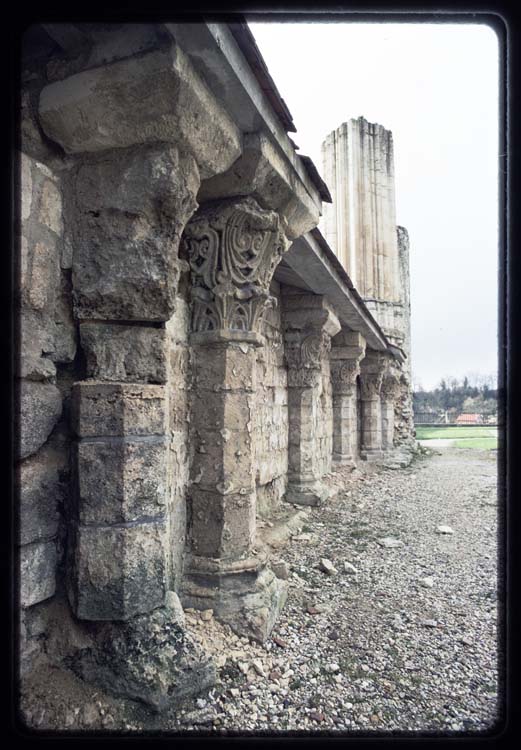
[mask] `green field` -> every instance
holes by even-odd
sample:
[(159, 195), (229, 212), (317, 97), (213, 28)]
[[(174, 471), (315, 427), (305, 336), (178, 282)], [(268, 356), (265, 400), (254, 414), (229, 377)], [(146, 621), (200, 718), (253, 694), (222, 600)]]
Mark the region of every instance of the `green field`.
[(497, 428), (484, 426), (474, 427), (439, 427), (419, 426), (415, 428), (417, 439), (425, 440), (432, 439), (465, 439), (470, 438), (474, 439), (481, 438), (497, 438)]

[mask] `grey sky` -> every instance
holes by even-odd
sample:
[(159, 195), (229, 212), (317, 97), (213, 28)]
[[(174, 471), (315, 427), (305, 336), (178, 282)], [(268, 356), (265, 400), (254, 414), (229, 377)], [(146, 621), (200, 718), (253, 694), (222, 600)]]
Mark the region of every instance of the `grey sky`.
[(252, 23), (250, 27), (279, 90), (293, 116), (298, 133), (291, 135), (303, 154), (309, 155), (321, 172), (320, 145), (327, 134), (349, 118), (363, 116), (371, 122), (376, 122), (393, 131), (395, 158), (397, 222), (409, 230), (411, 244), (412, 376), (426, 388), (434, 387), (444, 375), (491, 374), (497, 370), (497, 267), (498, 81), (498, 41), (488, 26), (464, 24)]

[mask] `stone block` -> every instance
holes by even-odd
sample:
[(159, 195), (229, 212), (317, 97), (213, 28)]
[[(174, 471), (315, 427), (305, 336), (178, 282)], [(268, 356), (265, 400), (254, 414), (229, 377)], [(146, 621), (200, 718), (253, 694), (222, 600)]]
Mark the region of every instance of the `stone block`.
[(20, 548), (20, 602), (22, 607), (29, 607), (54, 595), (56, 586), (55, 577), (57, 558), (56, 546), (54, 541), (46, 541), (25, 545)]
[(199, 185), (197, 166), (192, 156), (181, 153), (174, 147), (161, 144), (129, 153), (118, 154), (112, 159), (86, 164), (80, 167), (76, 181), (78, 211), (72, 272), (73, 276), (75, 313), (79, 319), (165, 322), (174, 314), (179, 275), (188, 266), (178, 258), (177, 250), (182, 230), (197, 207), (196, 196)]
[(37, 541), (48, 540), (57, 533), (59, 520), (58, 507), (65, 498), (68, 487), (65, 476), (68, 468), (68, 458), (66, 452), (57, 450), (47, 444), (40, 451), (21, 462), (18, 468), (17, 479), (20, 505), (19, 510), (19, 540), (21, 544), (28, 544)]
[(243, 429), (242, 431), (226, 431), (218, 432), (209, 430), (200, 433), (194, 440), (194, 452), (192, 464), (192, 471), (193, 481), (203, 488), (215, 487), (220, 492), (237, 492), (251, 490), (254, 480), (251, 445), (252, 439), (248, 431)]
[(209, 558), (236, 559), (247, 554), (253, 544), (255, 535), (255, 491), (245, 494), (235, 494), (223, 495), (216, 492), (196, 490), (193, 486), (190, 492), (191, 522), (190, 532), (192, 551), (196, 555)]
[(59, 278), (59, 253), (56, 245), (49, 242), (41, 240), (42, 241), (22, 243), (21, 268), (21, 283), (22, 301), (24, 305), (34, 310), (42, 311), (46, 310), (51, 315), (54, 310), (55, 299)]
[(222, 105), (215, 99), (192, 66), (188, 58), (176, 44), (172, 43), (168, 47), (82, 72), (44, 87), (40, 95), (39, 116), (42, 127), (47, 136), (61, 145), (67, 153), (95, 152), (157, 142), (172, 143), (193, 154), (197, 160), (203, 178), (225, 171), (241, 154), (241, 133)]
[(203, 437), (207, 430), (229, 430), (242, 432), (253, 417), (247, 396), (240, 392), (224, 392), (218, 395), (211, 395), (204, 392), (194, 394), (192, 401), (192, 409), (191, 420)]
[(23, 306), (20, 310), (20, 357), (16, 364), (18, 376), (34, 380), (40, 380), (52, 377), (57, 372), (48, 355), (53, 355), (55, 348), (55, 328), (53, 320), (47, 311), (39, 311)]
[(43, 184), (40, 195), (38, 214), (39, 221), (59, 236), (63, 234), (62, 206), (62, 202), (60, 190), (52, 180), (46, 179)]
[(61, 282), (57, 291), (54, 310), (54, 334), (53, 351), (51, 357), (54, 362), (61, 363), (72, 363), (75, 357), (77, 348), (77, 335), (76, 324), (73, 318), (72, 295), (64, 276), (64, 274), (61, 274)]
[(87, 376), (92, 379), (137, 383), (165, 383), (167, 378), (166, 330), (153, 327), (107, 324), (84, 321), (80, 328), (81, 342), (86, 356)]
[(101, 383), (97, 381), (84, 381), (74, 384), (72, 398), (72, 427), (80, 437), (91, 437), (164, 435), (166, 430), (166, 392), (164, 386), (156, 385), (116, 384)]
[(317, 225), (319, 218), (318, 207), (300, 180), (295, 178), (293, 171), (278, 149), (273, 145), (268, 137), (260, 133), (246, 133), (243, 139), (243, 150), (241, 155), (225, 174), (218, 174), (202, 184), (199, 198), (200, 202), (228, 197), (252, 195), (266, 208), (275, 210), (286, 219), (288, 237), (294, 240)]
[(33, 160), (24, 153), (20, 153), (20, 174), (21, 196), (21, 217), (23, 223), (30, 217), (32, 204), (32, 196), (33, 184), (31, 170)]
[(54, 384), (21, 380), (19, 384), (20, 414), (20, 431), (19, 458), (24, 458), (36, 452), (46, 441), (60, 417), (62, 412), (62, 399), (58, 389)]
[(226, 390), (238, 390), (254, 392), (255, 388), (255, 360), (256, 356), (254, 347), (245, 343), (239, 344), (230, 344), (199, 346), (194, 346), (195, 364), (195, 382), (198, 390), (208, 390), (216, 392)]
[(80, 441), (76, 448), (77, 453), (79, 518), (81, 524), (93, 524), (106, 525), (131, 522), (164, 515), (166, 504), (166, 469), (167, 447), (166, 438), (150, 438), (140, 441), (117, 438), (92, 441), (86, 440)]
[(163, 604), (166, 592), (165, 525), (160, 521), (135, 525), (107, 527), (78, 527), (76, 543), (76, 565), (74, 587), (74, 609), (78, 619), (95, 620), (127, 620), (138, 614), (145, 613)]
[(142, 702), (155, 711), (167, 710), (179, 700), (197, 694), (215, 684), (216, 676), (215, 667), (201, 648), (184, 629), (179, 618), (178, 607), (173, 608), (165, 606), (122, 623), (114, 622), (95, 625), (95, 647), (79, 649), (72, 659), (73, 669), (85, 680), (111, 693)]

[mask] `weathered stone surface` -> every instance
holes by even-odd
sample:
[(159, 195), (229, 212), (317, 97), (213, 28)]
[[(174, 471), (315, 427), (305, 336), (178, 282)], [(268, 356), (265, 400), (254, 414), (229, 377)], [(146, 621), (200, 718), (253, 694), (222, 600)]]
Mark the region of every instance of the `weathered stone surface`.
[(80, 326), (81, 342), (86, 356), (87, 370), (87, 377), (99, 380), (126, 382), (165, 383), (167, 376), (167, 367), (166, 330), (150, 327), (94, 323), (85, 321)]
[(53, 378), (56, 374), (56, 368), (54, 363), (50, 358), (55, 350), (55, 341), (54, 330), (51, 325), (49, 319), (38, 312), (25, 308), (20, 311), (20, 342), (19, 357), (16, 363), (16, 376), (32, 380), (39, 381)]
[(72, 593), (73, 607), (78, 618), (90, 620), (127, 620), (138, 614), (146, 612), (163, 605), (166, 593), (165, 526), (161, 521), (133, 525), (106, 527), (92, 527), (80, 526), (77, 531), (75, 554), (76, 574)]
[(40, 311), (53, 309), (59, 277), (59, 254), (55, 245), (46, 240), (22, 243), (21, 288), (23, 304), (32, 309)]
[(39, 110), (40, 121), (47, 136), (56, 141), (69, 153), (94, 152), (154, 142), (174, 143), (195, 156), (204, 178), (226, 170), (241, 153), (240, 133), (222, 105), (215, 99), (193, 68), (188, 58), (176, 44), (172, 43), (168, 47), (73, 75), (66, 79), (46, 86), (41, 92)]
[(196, 490), (193, 486), (190, 491), (191, 523), (190, 534), (192, 551), (197, 555), (212, 558), (238, 558), (247, 554), (253, 543), (255, 536), (255, 493), (251, 491), (247, 494), (220, 494), (216, 492)]
[(192, 157), (181, 153), (173, 146), (158, 145), (116, 156), (112, 159), (86, 164), (80, 167), (76, 179), (78, 214), (73, 262), (73, 282), (75, 311), (78, 318), (85, 319), (152, 321), (167, 321), (173, 314), (179, 274), (187, 265), (178, 259), (177, 248), (182, 230), (197, 206), (195, 198), (199, 185), (197, 165)]
[(214, 344), (212, 345), (194, 347), (194, 381), (198, 391), (228, 391), (237, 390), (255, 392), (255, 350), (253, 346), (246, 344)]
[(116, 384), (101, 383), (97, 381), (84, 381), (73, 385), (73, 398), (72, 425), (79, 437), (164, 435), (166, 427), (166, 395), (164, 387), (159, 385)]
[(72, 297), (69, 282), (65, 279), (65, 275), (61, 273), (61, 280), (56, 293), (54, 312), (54, 334), (53, 351), (51, 357), (54, 362), (59, 363), (72, 363), (75, 357), (77, 348), (77, 335), (76, 324), (73, 318), (72, 303)]
[(290, 574), (290, 570), (288, 565), (285, 561), (281, 560), (277, 561), (273, 560), (270, 562), (270, 566), (274, 573), (279, 579), (283, 580), (287, 580)]
[(18, 517), (20, 526), (19, 540), (22, 545), (37, 541), (47, 540), (57, 534), (59, 517), (58, 512), (58, 505), (64, 501), (68, 490), (68, 485), (64, 480), (64, 475), (68, 468), (68, 457), (66, 453), (47, 445), (34, 455), (30, 456), (20, 463), (17, 475), (20, 504)]
[(54, 540), (23, 545), (20, 549), (20, 602), (22, 607), (29, 607), (54, 595), (56, 586), (55, 573), (57, 558), (56, 546)]
[(46, 441), (61, 415), (62, 409), (62, 399), (58, 389), (54, 384), (29, 381), (19, 381), (20, 411), (20, 434), (19, 457), (24, 458), (36, 452)]
[(262, 344), (261, 325), (266, 311), (274, 303), (269, 290), (274, 271), (288, 244), (279, 215), (273, 211), (263, 210), (254, 198), (232, 199), (216, 204), (211, 202), (200, 208), (185, 228), (181, 247), (188, 257), (191, 271), (193, 312), (192, 317), (192, 342), (196, 343), (241, 341)]
[(214, 665), (180, 624), (177, 611), (166, 606), (155, 610), (151, 614), (138, 616), (125, 623), (108, 623), (94, 626), (96, 646), (78, 650), (71, 660), (72, 668), (84, 679), (112, 693), (141, 701), (157, 712), (165, 710), (183, 698), (197, 694), (215, 683), (216, 674)]
[(256, 567), (231, 570), (223, 566), (220, 572), (211, 572), (190, 568), (184, 580), (181, 596), (184, 606), (202, 610), (212, 608), (216, 618), (226, 623), (238, 634), (263, 642), (267, 639), (286, 601), (288, 583), (277, 578), (270, 568), (257, 563)]
[(77, 447), (79, 520), (83, 524), (96, 524), (106, 525), (131, 522), (141, 519), (152, 518), (164, 514), (166, 506), (166, 470), (167, 444), (164, 438), (153, 438), (146, 442), (134, 441), (130, 439), (106, 438), (91, 442), (82, 439)]
[(63, 229), (61, 192), (54, 182), (49, 179), (45, 179), (41, 190), (38, 214), (39, 221), (50, 229), (56, 234), (61, 236)]
[(260, 133), (247, 133), (244, 137), (243, 153), (226, 172), (217, 175), (203, 182), (199, 196), (200, 202), (241, 195), (252, 195), (265, 208), (275, 210), (285, 219), (288, 237), (294, 240), (317, 225), (319, 218), (318, 207), (305, 188), (290, 170), (288, 163), (265, 135)]
[(392, 133), (380, 125), (371, 123), (361, 117), (348, 121), (329, 134), (322, 145), (324, 177), (332, 192), (333, 204), (324, 204), (324, 236), (343, 264), (362, 297), (399, 301), (399, 275), (396, 224), (393, 146)]

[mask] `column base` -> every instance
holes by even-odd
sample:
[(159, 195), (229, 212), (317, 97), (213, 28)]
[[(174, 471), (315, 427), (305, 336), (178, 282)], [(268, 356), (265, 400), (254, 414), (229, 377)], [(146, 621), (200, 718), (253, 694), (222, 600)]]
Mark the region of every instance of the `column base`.
[(78, 676), (110, 693), (142, 702), (157, 712), (167, 709), (183, 698), (195, 695), (216, 683), (215, 665), (184, 629), (184, 618), (176, 596), (177, 607), (166, 606), (124, 622), (90, 623), (89, 628), (92, 645), (78, 650), (67, 659), (67, 664)]
[(380, 449), (362, 449), (360, 452), (360, 458), (365, 461), (377, 461), (381, 460), (384, 456), (384, 451)]
[(277, 578), (267, 564), (267, 554), (259, 554), (258, 556), (230, 563), (193, 556), (188, 560), (185, 569), (185, 575), (180, 596), (184, 607), (189, 607), (200, 610), (213, 609), (216, 618), (230, 626), (237, 634), (252, 638), (262, 643), (268, 638), (285, 603), (287, 594), (287, 583)]
[(343, 466), (352, 468), (356, 468), (356, 461), (355, 457), (351, 454), (343, 454), (333, 453), (331, 458), (336, 465)]
[(312, 483), (289, 483), (286, 492), (284, 499), (286, 502), (300, 505), (317, 507), (323, 505), (327, 500), (331, 498), (334, 493), (333, 489), (328, 488), (320, 482), (318, 481)]

